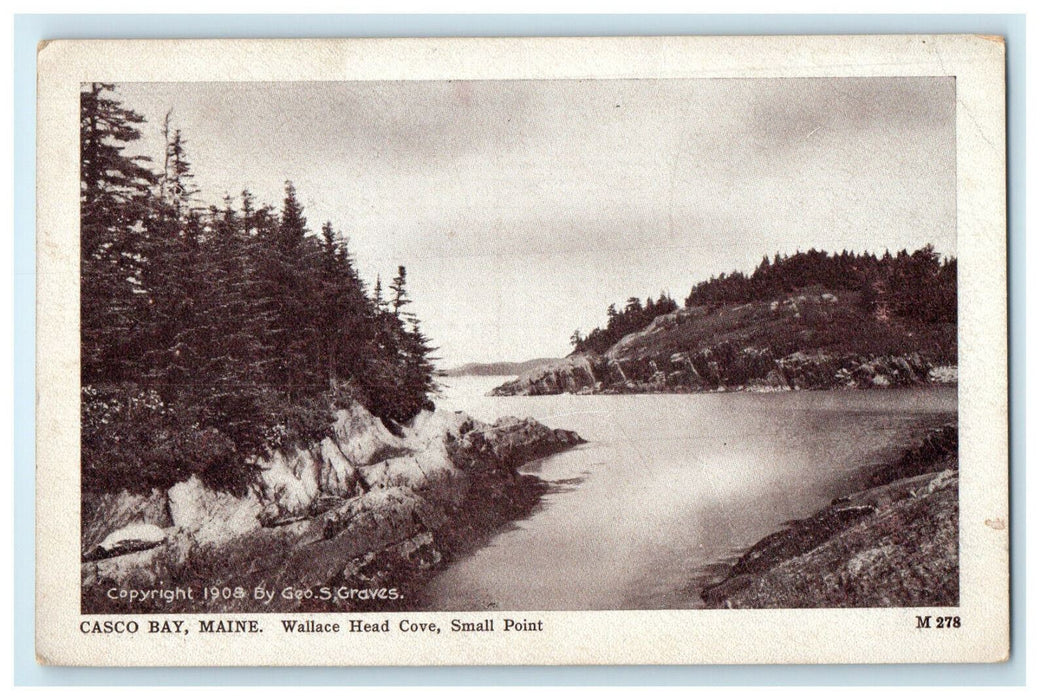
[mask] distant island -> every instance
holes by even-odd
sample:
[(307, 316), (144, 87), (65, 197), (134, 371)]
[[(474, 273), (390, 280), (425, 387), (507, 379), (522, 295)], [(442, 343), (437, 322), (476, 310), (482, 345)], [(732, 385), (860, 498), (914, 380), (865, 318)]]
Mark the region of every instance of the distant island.
[(576, 330), (571, 339), (575, 351), (569, 356), (531, 369), (492, 391), (493, 395), (538, 395), (568, 393), (640, 393), (745, 390), (766, 391), (800, 389), (866, 388), (956, 381), (957, 347), (956, 306), (957, 259), (943, 258), (929, 245), (913, 252), (904, 250), (877, 256), (869, 253), (810, 251), (764, 259), (751, 274), (724, 274), (694, 285), (682, 308), (664, 293), (658, 300), (629, 298), (623, 308), (608, 307), (606, 327), (594, 328), (588, 335)]
[(560, 358), (539, 358), (518, 362), (467, 363), (445, 371), (444, 376), (452, 377), (465, 376), (515, 376), (524, 374), (536, 368), (541, 367), (558, 360)]

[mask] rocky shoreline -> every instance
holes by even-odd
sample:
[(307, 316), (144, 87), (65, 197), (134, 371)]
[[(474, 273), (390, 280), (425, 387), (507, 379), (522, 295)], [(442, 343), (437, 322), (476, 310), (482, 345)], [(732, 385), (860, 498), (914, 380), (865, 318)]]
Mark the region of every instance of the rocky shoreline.
[[(215, 491), (195, 477), (167, 489), (140, 493), (85, 493), (82, 500), (82, 609), (84, 613), (357, 611), (415, 609), (427, 580), (442, 567), (487, 542), (499, 528), (530, 513), (550, 486), (535, 476), (520, 474), (517, 467), (584, 442), (575, 432), (551, 429), (531, 419), (504, 418), (490, 425), (458, 412), (423, 412), (397, 437), (360, 406), (339, 413), (329, 436), (313, 447), (279, 450), (258, 462), (257, 477), (242, 495)], [(735, 608), (848, 607), (956, 605), (958, 600), (958, 435), (954, 424), (932, 429), (901, 456), (867, 473), (864, 488), (760, 540), (736, 560), (722, 579), (700, 590), (704, 606)], [(111, 591), (194, 589), (194, 600), (113, 599)], [(244, 590), (244, 596), (200, 599), (202, 589)], [(357, 591), (348, 600), (322, 596), (323, 591)], [(276, 593), (262, 605), (252, 597), (256, 588)]]
[(582, 352), (539, 366), (494, 389), (491, 395), (606, 394), (637, 393), (686, 393), (731, 391), (772, 391), (849, 388), (861, 389), (928, 384), (956, 384), (955, 324), (923, 324), (876, 316), (862, 309), (854, 292), (835, 294), (814, 288), (808, 293), (730, 307), (692, 307), (657, 316), (643, 329), (625, 336), (603, 353)]
[[(422, 412), (397, 437), (359, 405), (339, 412), (329, 435), (316, 445), (277, 451), (257, 463), (256, 477), (243, 494), (215, 491), (195, 477), (167, 489), (140, 493), (85, 493), (82, 499), (82, 612), (255, 612), (390, 609), (409, 607), (424, 581), (436, 568), (487, 540), (501, 526), (528, 513), (539, 501), (546, 484), (536, 477), (519, 474), (517, 467), (584, 442), (575, 432), (550, 429), (532, 419), (503, 418), (489, 425), (458, 412)], [(196, 590), (196, 599), (131, 601), (110, 597), (111, 590)], [(200, 599), (203, 588), (248, 591), (244, 597)], [(277, 594), (263, 606), (251, 597), (257, 587)], [(325, 598), (320, 589), (357, 592), (344, 599)], [(298, 592), (285, 599), (283, 591)]]
[(895, 356), (867, 356), (794, 353), (782, 358), (774, 358), (769, 351), (725, 344), (689, 353), (679, 352), (664, 356), (619, 359), (591, 354), (573, 355), (525, 374), (492, 390), (494, 396), (572, 394), (690, 393), (736, 391), (772, 391), (882, 388), (931, 384), (954, 385), (958, 382), (956, 367), (935, 364), (917, 353)]
[(871, 472), (866, 480), (866, 488), (834, 502), (808, 518), (792, 522), (756, 543), (734, 563), (723, 579), (704, 588), (700, 597), (709, 607), (742, 608), (885, 607), (954, 606), (959, 604), (958, 535), (958, 438), (956, 425), (944, 425), (929, 431), (921, 441), (896, 460)]

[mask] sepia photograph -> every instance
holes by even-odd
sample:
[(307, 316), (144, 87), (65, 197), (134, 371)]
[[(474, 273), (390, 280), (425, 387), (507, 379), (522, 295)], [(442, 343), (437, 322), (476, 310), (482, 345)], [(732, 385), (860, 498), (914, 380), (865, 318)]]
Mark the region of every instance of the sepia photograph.
[[(957, 380), (954, 81), (950, 78), (207, 84), (84, 84), (81, 93), (81, 461), (84, 612), (425, 610), (931, 606), (958, 605)], [(209, 590), (257, 590), (277, 597), (209, 595)], [(143, 600), (112, 596), (112, 589), (157, 591)]]
[[(809, 609), (888, 612), (912, 635), (972, 625), (973, 586), (998, 555), (970, 560), (965, 517), (984, 524), (976, 536), (1005, 539), (1006, 514), (967, 500), (964, 479), (1001, 478), (1006, 508), (1006, 436), (972, 425), (971, 398), (995, 391), (981, 367), (1000, 358), (988, 347), (972, 350), (960, 303), (972, 279), (1006, 273), (964, 240), (980, 236), (992, 248), (999, 217), (972, 233), (960, 184), (964, 158), (957, 74), (912, 72), (738, 74), (454, 77), (311, 79), (111, 79), (112, 70), (65, 88), (79, 110), (77, 235), (75, 328), (77, 374), (61, 400), (78, 422), (78, 459), (63, 467), (78, 526), (79, 632), (88, 637), (119, 627), (210, 640), (235, 654), (230, 636), (447, 635), (474, 650), (500, 634), (515, 646), (544, 635), (537, 659), (555, 659), (558, 613), (670, 614)], [(981, 408), (1006, 425), (1006, 386)], [(1006, 600), (1006, 576), (987, 585)], [(1006, 343), (1006, 325), (982, 331)]]

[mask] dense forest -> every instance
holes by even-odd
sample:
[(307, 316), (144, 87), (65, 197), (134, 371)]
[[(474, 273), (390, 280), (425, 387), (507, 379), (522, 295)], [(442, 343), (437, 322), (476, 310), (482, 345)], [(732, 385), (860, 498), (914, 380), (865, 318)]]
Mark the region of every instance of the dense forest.
[(293, 184), (287, 182), (281, 207), (258, 203), (249, 191), (205, 207), (194, 184), (187, 140), (168, 117), (161, 126), (167, 147), (157, 160), (124, 154), (128, 144), (140, 138), (144, 118), (119, 102), (112, 85), (92, 83), (81, 89), (81, 291), (82, 469), (84, 489), (138, 488), (170, 485), (196, 472), (215, 486), (241, 489), (251, 468), (248, 457), (279, 446), (317, 439), (329, 426), (333, 411), (357, 400), (392, 429), (432, 405), (429, 396), (436, 388), (430, 342), (409, 310), (406, 269), (401, 265), (388, 288), (378, 279), (372, 289), (361, 280), (343, 237), (329, 221), (312, 233)]
[[(859, 292), (861, 307), (882, 320), (899, 317), (927, 323), (956, 323), (957, 305), (957, 260), (952, 257), (942, 258), (930, 244), (911, 253), (904, 249), (896, 254), (886, 251), (879, 257), (867, 252), (861, 254), (845, 251), (832, 254), (814, 249), (785, 256), (776, 253), (772, 262), (766, 255), (750, 276), (740, 272), (724, 273), (693, 286), (685, 301), (686, 308), (702, 306), (715, 307), (773, 299), (816, 286), (829, 290)], [(606, 328), (596, 328), (585, 337), (577, 330), (570, 340), (576, 352), (603, 353), (628, 334), (641, 330), (657, 316), (674, 311), (678, 308), (676, 302), (664, 294), (655, 302), (649, 298), (644, 306), (635, 297), (628, 300), (623, 310), (610, 305)]]
[(879, 257), (867, 252), (861, 254), (845, 251), (832, 254), (814, 249), (785, 256), (776, 254), (772, 262), (766, 255), (751, 275), (735, 272), (694, 285), (685, 302), (687, 306), (734, 304), (770, 299), (816, 285), (832, 290), (860, 291), (863, 307), (881, 314), (899, 316), (930, 323), (939, 322), (955, 323), (957, 306), (957, 265), (955, 257), (942, 258), (929, 244), (913, 253), (903, 250), (894, 255), (887, 251)]
[(680, 307), (664, 291), (656, 301), (649, 297), (643, 304), (638, 297), (630, 297), (622, 310), (618, 310), (615, 304), (611, 304), (607, 311), (608, 320), (606, 328), (595, 328), (587, 335), (582, 335), (579, 330), (575, 331), (570, 340), (575, 353), (585, 352), (602, 353), (611, 347), (625, 336), (643, 329), (656, 317), (675, 311)]

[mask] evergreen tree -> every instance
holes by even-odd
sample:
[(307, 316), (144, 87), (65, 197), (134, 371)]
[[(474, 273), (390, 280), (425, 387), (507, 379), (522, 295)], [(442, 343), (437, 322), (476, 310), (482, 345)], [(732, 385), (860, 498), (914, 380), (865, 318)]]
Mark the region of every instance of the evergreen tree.
[(373, 301), (377, 309), (384, 309), (385, 303), (380, 273), (376, 278), (372, 296)]
[(406, 294), (406, 271), (405, 266), (398, 266), (398, 273), (390, 286), (392, 293), (392, 298), (390, 302), (393, 315), (399, 318), (401, 308), (406, 305), (409, 301)]
[(113, 97), (113, 84), (91, 83), (81, 89), (80, 110), (81, 149), (80, 160), (81, 194), (80, 198), (81, 252), (81, 313), (82, 381), (86, 383), (102, 380), (117, 381), (134, 373), (125, 358), (134, 352), (130, 342), (135, 328), (142, 267), (141, 248), (141, 225), (147, 215), (149, 192), (155, 176), (146, 168), (147, 158), (124, 155), (124, 148), (141, 137), (137, 126), (145, 121), (139, 114), (124, 108)]
[(143, 354), (138, 361), (139, 371), (150, 379), (167, 401), (176, 401), (176, 395), (204, 382), (198, 375), (208, 351), (202, 326), (208, 319), (199, 306), (207, 273), (204, 267), (214, 261), (202, 253), (204, 227), (200, 213), (193, 206), (192, 173), (180, 131), (171, 129), (171, 112), (167, 113), (162, 131), (166, 139), (164, 168), (158, 180), (158, 196), (153, 200), (141, 251), (144, 262), (142, 277), (142, 298), (146, 301), (139, 315), (141, 321), (137, 330), (137, 344)]
[(310, 356), (310, 349), (318, 341), (317, 313), (319, 309), (319, 294), (315, 284), (316, 247), (306, 240), (308, 230), (303, 206), (299, 203), (293, 183), (289, 181), (285, 183), (285, 195), (275, 238), (268, 253), (271, 257), (263, 273), (270, 284), (270, 297), (275, 303), (275, 322), (272, 331), (277, 357), (275, 369), (278, 384), (290, 400), (310, 393), (324, 382)]
[(154, 176), (141, 159), (123, 156), (123, 146), (137, 138), (142, 119), (110, 97), (111, 86), (94, 84), (82, 90), (81, 116), (82, 314), (83, 340), (82, 463), (85, 488), (164, 487), (195, 473), (224, 488), (243, 488), (254, 456), (276, 446), (318, 440), (329, 428), (333, 410), (357, 399), (394, 429), (433, 404), (428, 396), (436, 390), (431, 342), (407, 307), (406, 269), (401, 266), (391, 286), (392, 302), (385, 302), (380, 276), (371, 299), (359, 276), (344, 237), (327, 221), (317, 237), (311, 234), (294, 186), (287, 181), (281, 209), (257, 202), (248, 190), (241, 191), (238, 204), (228, 195), (220, 206), (200, 207), (184, 138), (167, 114), (161, 129), (165, 139), (162, 169)]
[(330, 386), (335, 387), (341, 378), (353, 378), (363, 376), (369, 362), (368, 338), (373, 336), (374, 314), (371, 301), (367, 298), (362, 282), (348, 253), (344, 239), (335, 230), (331, 222), (326, 222), (322, 229), (323, 251), (321, 286), (322, 309), (321, 330), (326, 350), (324, 366)]
[(570, 340), (574, 349), (572, 353), (585, 352), (602, 353), (628, 334), (641, 330), (645, 327), (656, 317), (676, 310), (679, 306), (663, 291), (656, 302), (648, 297), (646, 303), (641, 303), (639, 297), (631, 297), (627, 299), (623, 310), (619, 311), (614, 303), (608, 306), (606, 328), (595, 328), (585, 337), (576, 329)]

